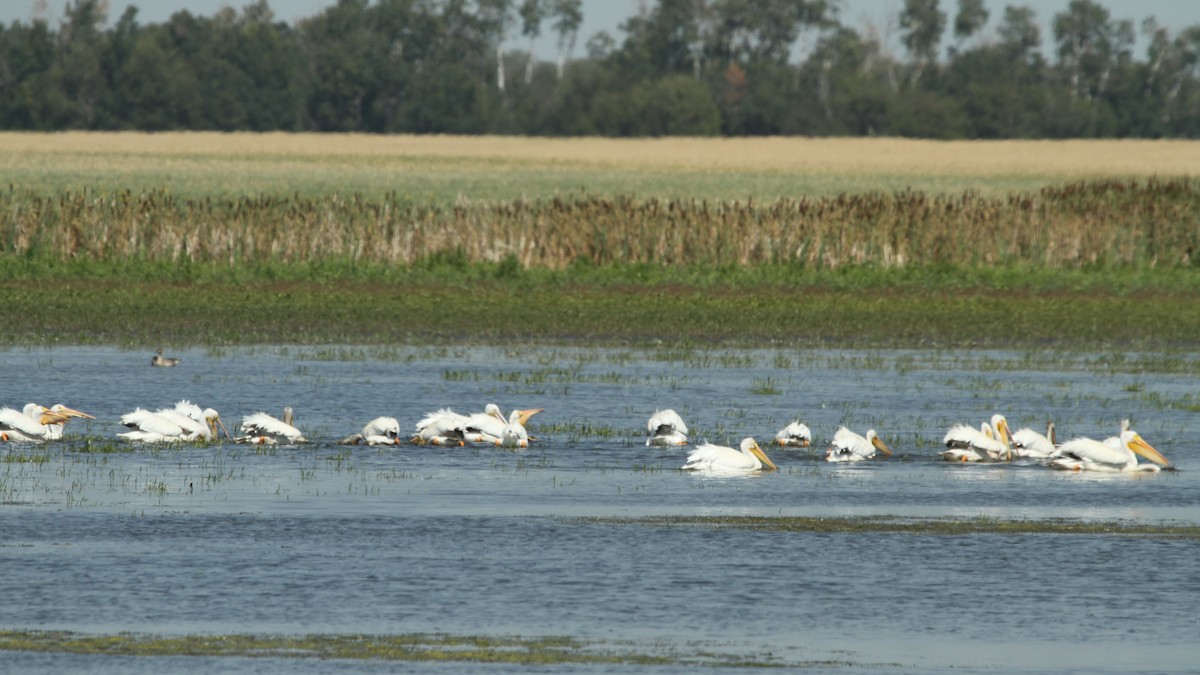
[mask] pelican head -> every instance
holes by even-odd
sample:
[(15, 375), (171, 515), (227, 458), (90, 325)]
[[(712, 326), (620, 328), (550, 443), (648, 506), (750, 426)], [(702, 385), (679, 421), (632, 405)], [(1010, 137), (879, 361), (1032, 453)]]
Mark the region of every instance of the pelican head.
[(869, 429), (866, 435), (867, 440), (871, 443), (871, 445), (886, 456), (892, 456), (892, 452), (888, 446), (880, 439), (874, 429)]
[(1121, 438), (1123, 443), (1133, 452), (1157, 464), (1164, 466), (1170, 466), (1171, 464), (1164, 456), (1147, 442), (1135, 431), (1126, 430), (1122, 434)]
[(50, 412), (58, 414), (68, 418), (74, 417), (76, 418), (95, 419), (94, 416), (69, 408), (61, 404), (56, 404), (50, 408)]
[(218, 426), (224, 432), (227, 439), (233, 440), (220, 418), (219, 414), (213, 408), (208, 408), (203, 411), (203, 417), (210, 430), (211, 435), (214, 439), (218, 438), (217, 430)]
[(484, 414), (493, 417), (503, 422), (507, 422), (507, 418), (505, 418), (499, 406), (493, 403), (485, 404)]
[(770, 470), (777, 470), (777, 467), (769, 458), (752, 437), (747, 437), (741, 441), (740, 448), (745, 453), (749, 453), (755, 456), (764, 466)]

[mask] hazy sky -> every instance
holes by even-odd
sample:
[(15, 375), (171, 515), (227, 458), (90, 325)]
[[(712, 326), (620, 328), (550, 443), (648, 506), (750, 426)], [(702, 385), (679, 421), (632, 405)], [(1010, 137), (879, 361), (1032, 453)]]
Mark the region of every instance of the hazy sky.
[[(1174, 31), (1200, 23), (1200, 0), (1098, 0), (1117, 19), (1132, 18), (1139, 27), (1142, 19), (1151, 16)], [(211, 16), (222, 6), (239, 8), (249, 3), (238, 0), (109, 0), (109, 21), (115, 21), (129, 4), (139, 7), (139, 19), (144, 23), (161, 23), (175, 12), (185, 9), (197, 15)], [(637, 10), (639, 0), (583, 0), (584, 18), (575, 53), (581, 56), (588, 38), (601, 29), (620, 39), (619, 25)], [(843, 0), (842, 22), (859, 29), (869, 20), (882, 27), (889, 17), (897, 16), (904, 0)], [(1043, 43), (1049, 43), (1053, 39), (1048, 23), (1054, 15), (1065, 10), (1070, 0), (986, 0), (991, 16), (983, 34), (993, 34), (1006, 5), (1027, 5), (1034, 9), (1043, 25)], [(0, 0), (0, 22), (7, 24), (16, 20), (27, 21), (36, 15), (36, 7), (46, 7), (40, 16), (54, 20), (61, 17), (68, 0)], [(317, 14), (325, 7), (336, 4), (336, 0), (268, 0), (278, 19), (290, 22)], [(535, 48), (543, 58), (553, 58), (553, 36), (545, 36)], [(942, 0), (941, 7), (952, 18), (958, 4), (957, 0)], [(1139, 34), (1137, 57), (1144, 57), (1144, 41)], [(524, 47), (525, 41), (519, 39), (510, 41), (514, 47)]]

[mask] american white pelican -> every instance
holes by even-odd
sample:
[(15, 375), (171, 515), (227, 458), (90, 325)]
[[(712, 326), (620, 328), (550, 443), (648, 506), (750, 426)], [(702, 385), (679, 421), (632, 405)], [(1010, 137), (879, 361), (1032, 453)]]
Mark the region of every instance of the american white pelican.
[(891, 450), (878, 436), (874, 429), (869, 429), (864, 437), (850, 430), (842, 425), (835, 433), (830, 446), (826, 454), (826, 462), (855, 462), (873, 459), (877, 450), (887, 456), (891, 456)]
[(515, 410), (510, 413), (508, 422), (502, 431), (500, 441), (496, 444), (508, 448), (527, 448), (529, 444), (529, 437), (522, 420), (523, 415), (526, 411)]
[(159, 348), (151, 360), (151, 365), (157, 367), (169, 367), (177, 365), (180, 363), (180, 359), (173, 357), (167, 357), (163, 355), (163, 349)]
[(489, 443), (499, 445), (503, 444), (504, 435), (506, 430), (511, 423), (513, 414), (517, 414), (519, 426), (523, 429), (533, 415), (543, 411), (543, 408), (520, 410), (514, 410), (506, 420), (498, 405), (488, 403), (483, 413), (476, 413), (469, 417), (465, 431), (465, 437), (467, 441)]
[(978, 430), (965, 425), (956, 425), (949, 430), (944, 438), (947, 449), (939, 455), (947, 461), (966, 462), (995, 461), (1011, 459), (1012, 453), (1007, 420), (1003, 415), (992, 415), (991, 423), (982, 423)]
[(20, 411), (10, 408), (0, 408), (0, 441), (9, 442), (41, 442), (61, 439), (64, 424), (72, 417), (95, 419), (91, 415), (69, 408), (61, 404), (56, 404), (50, 408), (34, 403), (28, 403)]
[(448, 408), (444, 408), (428, 414), (416, 424), (416, 432), (410, 441), (417, 444), (448, 445), (463, 446), (465, 439), (464, 435), (470, 418), (455, 412)]
[(740, 450), (706, 443), (695, 448), (689, 455), (682, 470), (709, 472), (707, 473), (734, 475), (751, 473), (762, 470), (777, 470), (776, 466), (761, 449), (754, 438), (748, 437), (741, 441)]
[(353, 445), (361, 444), (372, 445), (400, 445), (400, 430), (399, 423), (395, 418), (380, 416), (367, 423), (360, 433), (354, 434), (344, 439), (339, 443)]
[(172, 408), (165, 408), (152, 412), (139, 408), (121, 417), (121, 424), (132, 430), (117, 436), (131, 441), (150, 442), (205, 441), (216, 440), (218, 427), (225, 432), (226, 438), (231, 437), (217, 413), (213, 408), (203, 409), (187, 400), (181, 400)]
[(811, 433), (808, 427), (798, 421), (793, 421), (775, 435), (775, 442), (781, 446), (787, 446), (808, 447), (811, 442)]
[(647, 430), (651, 437), (646, 442), (646, 446), (665, 446), (686, 445), (688, 441), (687, 435), (689, 431), (682, 419), (672, 408), (664, 410), (658, 410), (648, 419)]
[(258, 412), (244, 417), (240, 429), (246, 435), (235, 440), (239, 442), (274, 445), (281, 443), (287, 445), (299, 443), (308, 441), (299, 430), (291, 424), (293, 413), (292, 408), (286, 407), (283, 413), (283, 420), (275, 418), (263, 412)]
[(1045, 459), (1058, 456), (1059, 451), (1055, 444), (1055, 426), (1053, 422), (1048, 422), (1046, 434), (1044, 435), (1030, 428), (1022, 428), (1012, 434), (1012, 441), (1014, 456), (1028, 458)]
[(1170, 466), (1170, 462), (1158, 451), (1146, 442), (1136, 431), (1126, 430), (1121, 433), (1118, 445), (1114, 446), (1107, 443), (1086, 438), (1077, 438), (1062, 444), (1059, 449), (1062, 456), (1049, 462), (1048, 467), (1059, 470), (1121, 472), (1156, 472), (1161, 469), (1154, 464), (1138, 464), (1137, 455), (1163, 466)]

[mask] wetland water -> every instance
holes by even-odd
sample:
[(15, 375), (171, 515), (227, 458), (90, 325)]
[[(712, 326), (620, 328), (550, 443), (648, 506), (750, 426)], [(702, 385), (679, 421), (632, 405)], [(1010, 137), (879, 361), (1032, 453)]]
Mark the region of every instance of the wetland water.
[[(0, 446), (0, 630), (64, 630), (90, 634), (411, 634), (568, 636), (678, 655), (706, 652), (761, 662), (844, 670), (1186, 672), (1200, 664), (1200, 567), (1195, 539), (1054, 532), (947, 534), (829, 531), (794, 532), (636, 522), (637, 518), (671, 516), (864, 516), (1200, 524), (1199, 369), (1192, 356), (989, 352), (609, 350), (557, 348), (388, 348), (348, 346), (182, 350), (179, 368), (150, 368), (149, 354), (102, 347), (0, 350), (0, 405), (64, 403), (98, 417), (71, 422), (62, 443)], [(946, 428), (957, 422), (977, 424), (996, 412), (1005, 413), (1014, 429), (1055, 420), (1060, 438), (1113, 435), (1123, 416), (1180, 469), (1144, 476), (1063, 474), (1030, 462), (964, 467), (935, 459)], [(115, 442), (120, 415), (139, 406), (154, 409), (185, 398), (219, 411), (232, 432), (244, 414), (291, 405), (311, 444), (267, 449), (233, 445), (150, 447)], [(446, 406), (472, 413), (489, 401), (508, 408), (545, 407), (528, 425), (537, 439), (531, 449), (336, 446), (375, 415), (394, 415), (406, 432), (427, 412)], [(0, 670), (29, 672), (207, 670), (259, 672), (394, 670), (397, 664), (272, 658), (146, 657), (0, 652)], [(777, 473), (741, 478), (712, 478), (679, 472), (688, 449), (645, 447), (644, 422), (657, 407), (674, 407), (692, 427), (691, 440), (731, 444), (753, 434), (782, 469)], [(826, 465), (818, 455), (842, 422), (860, 432), (875, 427), (897, 454), (890, 460), (851, 465)], [(765, 442), (795, 417), (813, 429), (813, 450), (773, 450)], [(652, 666), (561, 663), (547, 668), (576, 672), (654, 670)], [(514, 666), (459, 663), (450, 670), (520, 671)], [(418, 661), (404, 670), (443, 671), (445, 664)]]

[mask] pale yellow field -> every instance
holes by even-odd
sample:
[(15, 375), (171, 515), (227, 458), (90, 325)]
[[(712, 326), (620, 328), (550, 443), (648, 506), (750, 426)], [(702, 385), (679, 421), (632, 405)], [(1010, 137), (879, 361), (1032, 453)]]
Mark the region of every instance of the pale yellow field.
[(1099, 141), (970, 141), (950, 142), (897, 139), (740, 138), (736, 139), (559, 139), (508, 137), (330, 135), (324, 134), (116, 133), (71, 132), (50, 134), (0, 133), (0, 183), (37, 191), (130, 189), (136, 191), (164, 188), (181, 195), (262, 194), (396, 193), (416, 200), (536, 198), (571, 193), (737, 199), (915, 189), (939, 193), (969, 190), (990, 193), (1032, 190), (1047, 184), (1106, 178), (1197, 176), (1200, 172), (1200, 141), (1103, 140)]

